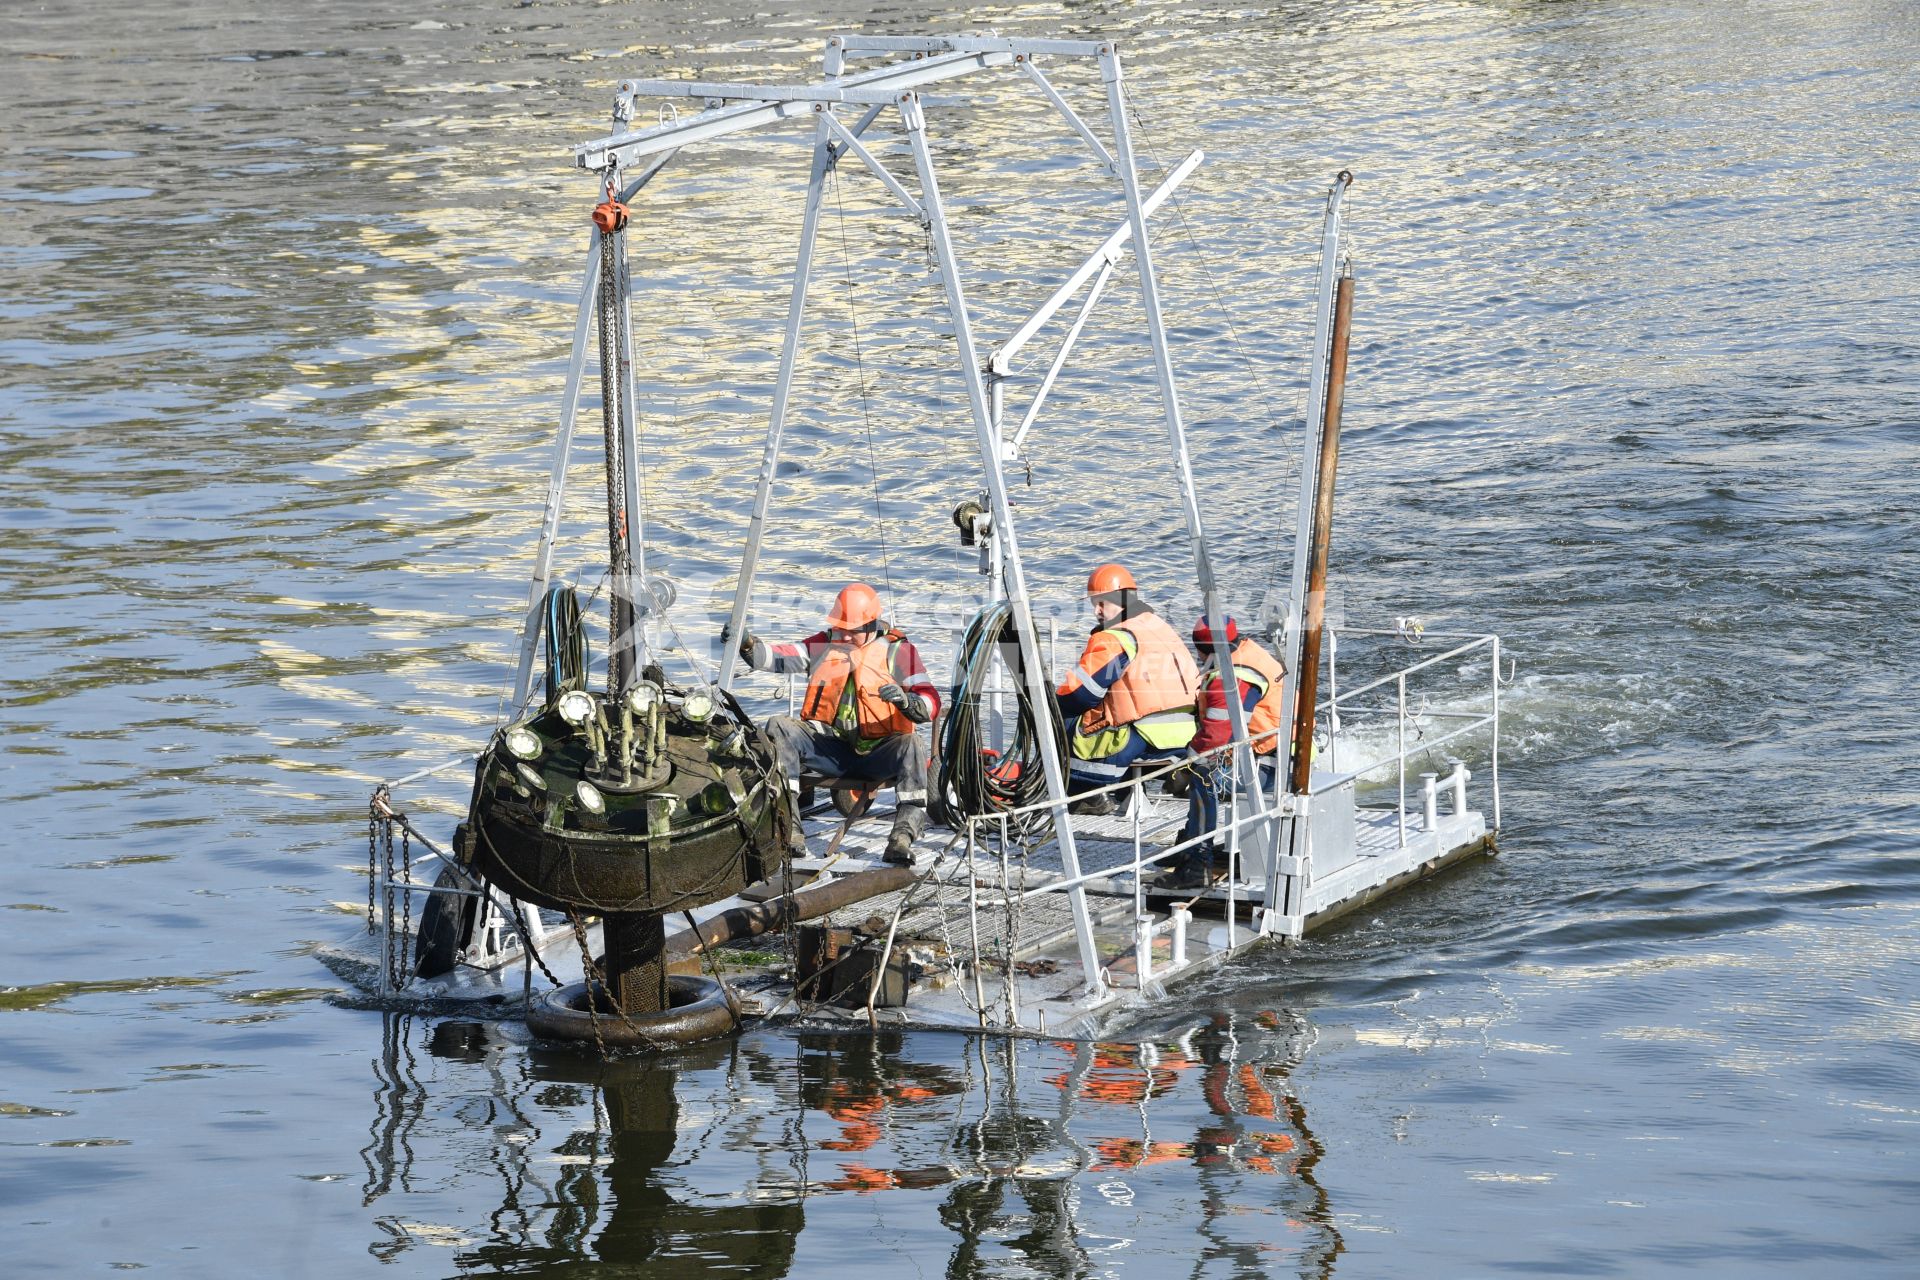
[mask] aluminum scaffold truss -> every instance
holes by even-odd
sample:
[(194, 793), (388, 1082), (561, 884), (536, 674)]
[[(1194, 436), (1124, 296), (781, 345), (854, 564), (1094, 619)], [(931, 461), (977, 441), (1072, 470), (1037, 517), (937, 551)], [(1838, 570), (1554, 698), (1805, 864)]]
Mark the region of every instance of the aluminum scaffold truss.
[[(1017, 625), (1027, 697), (1042, 707), (1051, 696), (1006, 476), (1083, 325), (1128, 251), (1134, 260), (1179, 502), (1220, 670), (1231, 670), (1224, 601), (1203, 528), (1148, 230), (1149, 219), (1204, 160), (1197, 150), (1167, 171), (1156, 189), (1144, 190), (1137, 170), (1122, 57), (1113, 41), (835, 35), (826, 42), (823, 80), (801, 86), (634, 78), (619, 82), (614, 111), (615, 133), (575, 147), (576, 166), (596, 174), (609, 199), (629, 200), (681, 150), (781, 122), (811, 123), (812, 139), (800, 240), (751, 516), (729, 619), (720, 638), (719, 688), (730, 691), (736, 675), (733, 640), (745, 631), (786, 428), (827, 177), (848, 156), (873, 175), (903, 212), (924, 227), (944, 290), (975, 435), (997, 553), (998, 583)], [(999, 346), (982, 357), (940, 187), (923, 89), (981, 73), (1018, 76), (1085, 146), (1090, 163), (1122, 196), (1124, 219)], [(632, 634), (614, 631), (610, 652), (632, 664), (648, 655), (660, 602), (646, 588), (638, 471), (624, 235), (596, 227), (589, 253), (515, 688), (516, 704), (528, 696), (579, 399), (596, 296), (610, 270), (618, 277), (618, 340), (600, 345), (616, 368), (601, 379), (619, 403), (608, 456), (621, 467), (631, 556), (614, 567), (615, 620), (624, 601)], [(1052, 736), (1041, 734), (1042, 761), (1088, 1001), (1107, 994), (1069, 819), (1066, 765)], [(1010, 439), (1004, 431), (1006, 386), (1020, 377), (1015, 357), (1082, 289), (1086, 293), (1055, 358), (1037, 381), (1022, 420)], [(1279, 798), (1264, 793), (1240, 701), (1227, 699), (1236, 746), (1232, 766), (1237, 794), (1254, 821), (1248, 833), (1271, 854), (1278, 851)], [(1042, 69), (1053, 60), (1088, 60), (1097, 67), (1104, 98), (1105, 139)], [(863, 139), (883, 117), (897, 123), (914, 157), (912, 185), (890, 172)], [(638, 99), (694, 98), (702, 110), (645, 128), (632, 128)]]

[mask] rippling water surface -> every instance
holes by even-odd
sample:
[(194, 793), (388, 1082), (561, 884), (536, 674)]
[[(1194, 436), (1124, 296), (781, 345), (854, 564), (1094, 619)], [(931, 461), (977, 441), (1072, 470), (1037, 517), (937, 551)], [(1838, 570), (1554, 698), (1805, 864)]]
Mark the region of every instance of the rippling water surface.
[[(580, 1263), (631, 1275), (1902, 1274), (1913, 1266), (1920, 1181), (1920, 752), (1914, 500), (1920, 467), (1919, 15), (1906, 3), (1073, 5), (982, 10), (584, 3), (182, 5), (111, 1), (10, 7), (1, 17), (0, 555), (5, 816), (13, 834), (0, 904), (0, 1181), (10, 1274), (546, 1273)], [(803, 77), (827, 31), (985, 28), (1024, 34), (1118, 33), (1129, 52), (1148, 159), (1210, 152), (1159, 244), (1212, 533), (1234, 591), (1257, 593), (1285, 522), (1320, 195), (1350, 165), (1361, 293), (1334, 559), (1342, 615), (1501, 631), (1521, 667), (1506, 698), (1504, 851), (1291, 949), (1248, 956), (1112, 1046), (754, 1033), (669, 1060), (608, 1065), (533, 1050), (482, 1025), (340, 1007), (310, 949), (355, 929), (369, 785), (461, 751), (494, 723), (512, 655), (591, 199), (565, 148), (603, 130), (611, 81), (626, 74)], [(828, 585), (876, 573), (922, 618), (973, 585), (944, 513), (973, 486), (966, 419), (921, 238), (853, 174), (832, 201), (761, 627), (800, 625)], [(672, 167), (641, 200), (636, 264), (654, 564), (683, 587), (676, 623), (701, 648), (745, 522), (797, 218), (804, 145), (792, 134), (721, 146)], [(1162, 595), (1188, 577), (1131, 290), (1121, 287), (1036, 438), (1034, 488), (1019, 491), (1034, 578), (1066, 605), (1088, 562), (1122, 555)], [(982, 330), (1000, 334), (1116, 215), (1056, 124), (1007, 93), (932, 112)], [(581, 455), (565, 564), (592, 582), (593, 457)]]

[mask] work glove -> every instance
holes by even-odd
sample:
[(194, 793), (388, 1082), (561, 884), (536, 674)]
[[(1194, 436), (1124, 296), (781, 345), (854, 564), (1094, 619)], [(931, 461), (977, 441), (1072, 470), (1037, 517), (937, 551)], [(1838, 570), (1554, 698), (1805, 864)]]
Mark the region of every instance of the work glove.
[(899, 709), (906, 718), (916, 724), (923, 724), (931, 719), (931, 711), (928, 701), (921, 695), (908, 693), (896, 683), (890, 682), (877, 691), (882, 700)]
[(742, 659), (751, 667), (754, 663), (754, 659), (757, 641), (755, 636), (749, 631), (743, 629), (738, 646), (738, 650)]

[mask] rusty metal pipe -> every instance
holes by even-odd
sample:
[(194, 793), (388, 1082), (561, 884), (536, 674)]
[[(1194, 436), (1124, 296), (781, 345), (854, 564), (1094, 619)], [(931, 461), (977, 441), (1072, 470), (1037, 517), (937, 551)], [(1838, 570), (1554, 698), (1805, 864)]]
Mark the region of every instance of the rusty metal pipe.
[(827, 884), (799, 891), (791, 896), (792, 916), (787, 915), (787, 897), (772, 898), (764, 902), (726, 910), (698, 925), (697, 931), (682, 930), (666, 940), (665, 950), (669, 960), (682, 959), (742, 938), (756, 936), (795, 923), (814, 919), (870, 898), (904, 890), (914, 883), (918, 875), (911, 867), (885, 867), (835, 879)]
[(1319, 453), (1301, 647), (1301, 669), (1298, 673), (1289, 788), (1294, 795), (1305, 794), (1309, 787), (1320, 663), (1324, 633), (1326, 577), (1351, 320), (1354, 282), (1351, 274), (1346, 274), (1338, 281), (1325, 408)]

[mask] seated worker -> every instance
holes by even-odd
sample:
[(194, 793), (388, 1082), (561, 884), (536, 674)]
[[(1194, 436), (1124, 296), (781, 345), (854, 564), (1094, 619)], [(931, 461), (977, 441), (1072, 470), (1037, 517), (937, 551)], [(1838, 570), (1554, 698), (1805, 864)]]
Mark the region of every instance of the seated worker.
[(797, 815), (801, 774), (894, 784), (897, 806), (884, 857), (888, 863), (910, 864), (912, 843), (926, 828), (927, 755), (914, 729), (933, 720), (940, 706), (937, 692), (912, 642), (882, 621), (879, 597), (867, 583), (851, 583), (839, 593), (827, 617), (827, 629), (790, 644), (770, 644), (743, 633), (738, 650), (752, 669), (809, 674), (799, 716), (772, 716), (765, 726), (793, 790)]
[[(1215, 830), (1219, 824), (1218, 802), (1227, 792), (1232, 760), (1220, 750), (1232, 740), (1232, 724), (1223, 681), (1218, 672), (1212, 631), (1204, 614), (1192, 626), (1193, 641), (1200, 658), (1200, 692), (1196, 703), (1198, 731), (1189, 749), (1198, 758), (1189, 792), (1189, 813), (1178, 839), (1180, 843)], [(1233, 669), (1253, 751), (1260, 766), (1263, 787), (1271, 785), (1279, 738), (1284, 664), (1251, 638), (1241, 640), (1235, 620), (1228, 616), (1224, 624)], [(1208, 865), (1219, 853), (1216, 841), (1189, 848), (1173, 870), (1169, 887), (1200, 888), (1209, 882)]]
[[(1078, 717), (1070, 739), (1069, 790), (1085, 791), (1120, 780), (1126, 767), (1138, 761), (1181, 757), (1197, 731), (1192, 711), (1198, 687), (1197, 670), (1184, 642), (1159, 616), (1139, 600), (1136, 582), (1128, 570), (1115, 563), (1095, 568), (1086, 585), (1097, 623), (1077, 664), (1055, 692), (1063, 717)], [(1085, 802), (1081, 812), (1110, 812), (1112, 802), (1105, 795)]]

